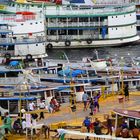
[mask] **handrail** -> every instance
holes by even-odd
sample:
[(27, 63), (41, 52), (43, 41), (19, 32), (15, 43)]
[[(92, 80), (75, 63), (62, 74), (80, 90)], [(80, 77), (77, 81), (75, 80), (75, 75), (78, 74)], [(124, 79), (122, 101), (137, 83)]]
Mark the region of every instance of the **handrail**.
[[(111, 140), (109, 139), (114, 140), (126, 140), (126, 138), (117, 137), (109, 135), (97, 135), (93, 133), (83, 133), (79, 131), (75, 131), (63, 129), (58, 129), (57, 128), (58, 132), (63, 132), (63, 134), (77, 135), (86, 137), (87, 136), (95, 138), (98, 138), (98, 140)], [(136, 138), (129, 138), (131, 139), (127, 138), (127, 140), (136, 140)]]
[(9, 22), (7, 23), (16, 22), (23, 22), (31, 20), (34, 20), (35, 21), (39, 19), (43, 19), (43, 15), (42, 14), (28, 15), (16, 14), (18, 15), (14, 14), (1, 14), (0, 19), (0, 21), (7, 22), (5, 23)]
[(32, 38), (20, 38), (14, 39), (11, 37), (4, 38), (0, 38), (0, 44), (12, 43), (15, 44), (21, 44), (19, 43), (23, 44), (26, 43), (24, 44), (33, 43), (38, 43), (43, 41), (44, 43), (46, 41), (46, 37), (38, 36), (35, 38), (36, 37)]

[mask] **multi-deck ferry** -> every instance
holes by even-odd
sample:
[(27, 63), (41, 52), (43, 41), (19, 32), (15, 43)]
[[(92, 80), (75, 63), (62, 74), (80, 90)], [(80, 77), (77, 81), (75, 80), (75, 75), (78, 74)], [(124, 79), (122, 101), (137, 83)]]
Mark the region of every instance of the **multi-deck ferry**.
[(131, 43), (139, 40), (139, 36), (137, 35), (136, 24), (136, 11), (134, 5), (114, 6), (100, 6), (82, 5), (66, 4), (59, 5), (61, 4), (26, 2), (9, 2), (8, 5), (1, 5), (0, 12), (7, 13), (15, 13), (18, 11), (27, 11), (39, 13), (44, 13), (46, 18), (46, 48), (78, 48), (106, 46), (113, 46)]

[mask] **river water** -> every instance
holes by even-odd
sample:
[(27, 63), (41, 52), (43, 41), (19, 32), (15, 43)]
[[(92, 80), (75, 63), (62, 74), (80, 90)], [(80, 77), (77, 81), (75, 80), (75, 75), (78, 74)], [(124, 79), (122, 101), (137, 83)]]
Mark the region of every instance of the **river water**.
[[(100, 58), (113, 58), (117, 56), (118, 57), (124, 57), (128, 56), (128, 52), (129, 53), (131, 57), (140, 57), (140, 45), (134, 45), (130, 46), (114, 47), (106, 47), (96, 48), (96, 49), (98, 52), (99, 59)], [(83, 57), (91, 57), (96, 58), (95, 51), (96, 50), (93, 48), (91, 49), (63, 49), (59, 50), (61, 49), (55, 50), (57, 49), (47, 50), (48, 55), (48, 59), (60, 59), (60, 58), (63, 53), (61, 52), (66, 52), (64, 53), (68, 56), (69, 60), (82, 60)]]

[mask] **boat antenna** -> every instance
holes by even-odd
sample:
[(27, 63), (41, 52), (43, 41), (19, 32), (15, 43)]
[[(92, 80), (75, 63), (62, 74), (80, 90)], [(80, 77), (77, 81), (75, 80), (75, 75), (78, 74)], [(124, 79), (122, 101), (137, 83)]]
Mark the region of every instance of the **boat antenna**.
[(63, 53), (69, 65), (70, 62), (65, 52), (63, 50)]
[(96, 55), (96, 59), (98, 60), (99, 59), (98, 52), (95, 48), (94, 52)]
[(128, 56), (130, 56), (132, 63), (136, 70), (136, 73), (139, 74), (137, 63), (135, 61), (130, 55), (130, 53), (128, 53)]

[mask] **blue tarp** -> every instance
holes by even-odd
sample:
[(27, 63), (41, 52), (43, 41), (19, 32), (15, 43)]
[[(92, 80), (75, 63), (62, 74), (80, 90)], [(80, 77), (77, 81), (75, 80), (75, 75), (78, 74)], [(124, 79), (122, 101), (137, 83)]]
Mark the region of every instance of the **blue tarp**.
[(86, 74), (86, 71), (85, 70), (81, 70), (77, 69), (78, 70), (73, 70), (72, 73), (72, 77), (78, 77), (76, 76), (80, 75)]
[(23, 98), (17, 97), (9, 97), (11, 98), (7, 97), (1, 97), (0, 100), (34, 100), (38, 98), (34, 97), (21, 97)]
[(65, 75), (67, 77), (77, 77), (79, 75), (86, 74), (86, 72), (87, 71), (78, 69), (74, 70), (66, 69), (67, 70), (62, 70), (58, 72), (58, 75), (63, 76)]
[(85, 3), (85, 1), (83, 0), (70, 0), (70, 3)]
[(19, 65), (19, 61), (11, 61), (9, 64), (9, 66), (14, 66), (12, 67), (17, 66)]

